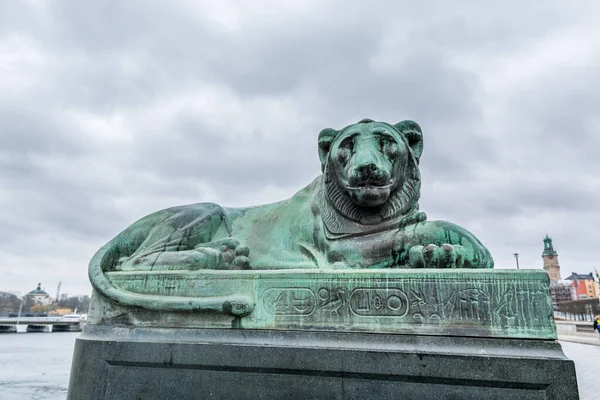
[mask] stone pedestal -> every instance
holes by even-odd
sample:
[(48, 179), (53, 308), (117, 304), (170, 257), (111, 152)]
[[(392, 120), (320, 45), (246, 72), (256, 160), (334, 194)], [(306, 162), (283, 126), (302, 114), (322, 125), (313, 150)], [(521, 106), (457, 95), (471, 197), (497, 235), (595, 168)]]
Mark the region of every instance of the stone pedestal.
[[(540, 271), (409, 270), (299, 271), (223, 271), (140, 273), (106, 273), (113, 286), (136, 296), (128, 296), (143, 305), (156, 298), (153, 307), (136, 307), (94, 293), (88, 323), (76, 344), (69, 390), (69, 399), (318, 399), (578, 399), (574, 363), (565, 357), (556, 339), (547, 273)], [(175, 302), (208, 304), (206, 309), (191, 310)]]
[(574, 365), (565, 357), (556, 341), (377, 334), (262, 330), (126, 328), (87, 325), (81, 337), (77, 339), (69, 390), (69, 399), (109, 399), (113, 400), (146, 399), (378, 399), (472, 399), (476, 400), (495, 399), (578, 399)]

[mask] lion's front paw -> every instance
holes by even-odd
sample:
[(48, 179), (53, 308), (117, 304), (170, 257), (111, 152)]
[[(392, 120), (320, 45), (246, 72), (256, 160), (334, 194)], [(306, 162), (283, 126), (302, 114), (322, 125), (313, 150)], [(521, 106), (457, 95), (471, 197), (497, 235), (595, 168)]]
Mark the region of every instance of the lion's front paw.
[(218, 269), (244, 270), (251, 269), (249, 258), (249, 247), (242, 245), (236, 239), (229, 239), (221, 245), (220, 250)]
[(413, 246), (409, 251), (409, 263), (412, 268), (461, 268), (464, 263), (464, 258), (465, 252), (463, 247), (459, 245), (444, 244), (441, 246), (430, 244), (426, 246)]

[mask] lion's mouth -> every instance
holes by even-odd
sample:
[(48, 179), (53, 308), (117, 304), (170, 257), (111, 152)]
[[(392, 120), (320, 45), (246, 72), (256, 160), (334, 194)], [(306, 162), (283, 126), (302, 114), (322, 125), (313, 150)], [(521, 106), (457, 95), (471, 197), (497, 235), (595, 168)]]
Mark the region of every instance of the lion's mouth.
[(356, 185), (345, 185), (346, 188), (350, 190), (375, 190), (380, 189), (378, 190), (389, 189), (393, 184), (393, 182), (392, 182), (385, 184), (381, 184), (367, 183)]
[(383, 184), (372, 182), (366, 182), (355, 185), (345, 185), (346, 190), (352, 201), (359, 206), (368, 207), (374, 207), (379, 206), (386, 202), (390, 195), (394, 182), (387, 182)]

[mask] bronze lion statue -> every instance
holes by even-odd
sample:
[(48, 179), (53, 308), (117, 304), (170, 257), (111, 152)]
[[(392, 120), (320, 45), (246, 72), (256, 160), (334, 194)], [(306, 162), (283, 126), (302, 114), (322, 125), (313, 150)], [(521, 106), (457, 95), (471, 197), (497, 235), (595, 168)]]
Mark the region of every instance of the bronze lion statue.
[(318, 136), (318, 152), (323, 174), (288, 200), (267, 205), (245, 208), (227, 208), (208, 202), (170, 208), (144, 217), (122, 232), (101, 249), (95, 258), (102, 261), (91, 265), (92, 282), (106, 271), (145, 271), (221, 269), (410, 268), (493, 268), (493, 261), (489, 252), (475, 236), (457, 225), (442, 221), (426, 221), (426, 215), (419, 211), (420, 183), (419, 160), (423, 150), (422, 130), (416, 122), (408, 121), (392, 124), (366, 119), (340, 130), (324, 129)]

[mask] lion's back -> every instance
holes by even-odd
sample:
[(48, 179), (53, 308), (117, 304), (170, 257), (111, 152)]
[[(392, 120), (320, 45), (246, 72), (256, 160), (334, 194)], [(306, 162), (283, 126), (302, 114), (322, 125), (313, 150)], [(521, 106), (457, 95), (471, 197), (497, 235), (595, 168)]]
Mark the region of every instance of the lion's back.
[(160, 210), (143, 217), (132, 224), (113, 239), (111, 241), (112, 247), (117, 250), (121, 257), (129, 256), (136, 252), (144, 242), (161, 240), (160, 238), (168, 235), (177, 230), (187, 229), (191, 229), (194, 224), (202, 225), (200, 221), (213, 221), (213, 225), (220, 224), (225, 215), (223, 208), (219, 205), (214, 203), (197, 203), (193, 204), (171, 207), (166, 209)]

